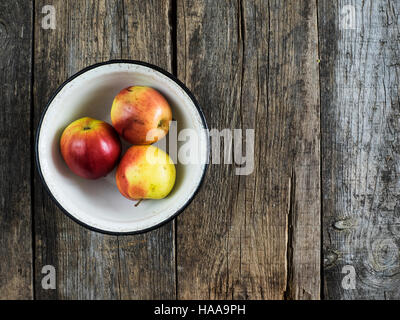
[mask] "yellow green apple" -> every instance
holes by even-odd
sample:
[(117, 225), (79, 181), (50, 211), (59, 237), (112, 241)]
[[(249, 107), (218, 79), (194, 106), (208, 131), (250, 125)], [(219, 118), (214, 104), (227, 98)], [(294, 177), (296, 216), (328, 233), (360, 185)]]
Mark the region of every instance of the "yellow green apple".
[(121, 160), (117, 169), (116, 176), (116, 183), (119, 190), (122, 195), (131, 200), (152, 199), (161, 199), (167, 196), (174, 186), (176, 175), (175, 166), (169, 155), (162, 150), (152, 145), (137, 145), (129, 148)]

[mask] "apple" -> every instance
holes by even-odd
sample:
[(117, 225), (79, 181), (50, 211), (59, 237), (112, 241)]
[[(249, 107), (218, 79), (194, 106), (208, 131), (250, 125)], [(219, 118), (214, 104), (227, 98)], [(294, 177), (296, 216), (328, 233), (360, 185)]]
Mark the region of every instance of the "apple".
[(162, 150), (152, 145), (137, 145), (129, 148), (121, 160), (116, 171), (116, 183), (119, 190), (122, 195), (131, 200), (154, 199), (161, 199), (167, 196), (174, 186), (176, 174), (175, 166), (169, 155)]
[(156, 90), (152, 88), (144, 86), (131, 86), (120, 91), (114, 99), (111, 110), (111, 120), (114, 127), (119, 134), (127, 141), (135, 145), (146, 145), (154, 143), (164, 137), (168, 132), (172, 115), (170, 106), (166, 99)]
[(94, 119), (88, 117), (84, 117), (73, 122), (66, 127), (61, 136), (60, 145), (61, 153), (68, 167), (76, 174), (81, 177), (89, 179), (96, 179), (107, 175), (115, 166), (121, 154), (121, 143), (117, 134), (111, 125), (103, 121)]

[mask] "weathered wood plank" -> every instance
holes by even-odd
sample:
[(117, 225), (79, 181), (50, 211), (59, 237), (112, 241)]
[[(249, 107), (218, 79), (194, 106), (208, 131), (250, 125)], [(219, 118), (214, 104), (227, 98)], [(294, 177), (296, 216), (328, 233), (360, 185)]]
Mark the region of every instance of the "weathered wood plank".
[(317, 7), (316, 1), (302, 0), (284, 1), (275, 0), (270, 2), (270, 35), (267, 128), (267, 163), (271, 170), (269, 183), (272, 187), (266, 197), (270, 203), (270, 211), (272, 215), (280, 216), (287, 212), (287, 267), (285, 299), (320, 299), (320, 225), (321, 215), (320, 192), (320, 118), (318, 50)]
[[(193, 91), (204, 111), (209, 127), (220, 130), (225, 128), (232, 129), (239, 126), (241, 79), (242, 70), (241, 66), (242, 54), (241, 43), (239, 38), (240, 8), (239, 4), (232, 1), (217, 2), (213, 1), (184, 1), (177, 1), (178, 12), (177, 41), (178, 45), (177, 56), (178, 76)], [(234, 208), (234, 197), (238, 192), (238, 177), (234, 175), (234, 168), (230, 165), (211, 165), (202, 188), (190, 206), (177, 218), (177, 263), (178, 299), (226, 299), (233, 296), (229, 278), (230, 267), (228, 257), (228, 247), (230, 232), (230, 215)]]
[(177, 220), (177, 260), (178, 298), (222, 298), (279, 299), (288, 298), (317, 299), (319, 295), (320, 202), (319, 197), (319, 99), (317, 52), (316, 2), (292, 1), (282, 4), (278, 1), (250, 1), (224, 2), (179, 0), (178, 5), (178, 76), (193, 90), (205, 112), (210, 128), (223, 129), (255, 129), (254, 172), (247, 176), (237, 176), (232, 165), (211, 165), (202, 190), (187, 210)]
[[(47, 292), (37, 286), (38, 298), (56, 297), (61, 298), (103, 299), (116, 298), (157, 299), (175, 297), (175, 275), (174, 232), (173, 223), (152, 232), (142, 235), (125, 237), (106, 236), (85, 230), (64, 216), (40, 189), (38, 193), (37, 214), (37, 270), (36, 280), (39, 287), (41, 277), (39, 268), (46, 263), (56, 265), (59, 287), (56, 292)], [(171, 69), (171, 53), (169, 15), (170, 2), (166, 1), (154, 3), (138, 1), (77, 1), (61, 2), (53, 3), (57, 10), (57, 30), (41, 30), (40, 25), (36, 26), (37, 42), (35, 60), (35, 73), (38, 99), (36, 103), (37, 116), (55, 87), (75, 72), (86, 66), (100, 61), (123, 58), (140, 59), (157, 64), (167, 69)], [(41, 16), (41, 6), (48, 3), (37, 3), (38, 20)]]
[[(322, 144), (323, 167), (322, 172), (323, 183), (322, 187), (324, 220), (323, 235), (324, 259), (324, 293), (326, 299), (400, 299), (399, 219), (400, 197), (398, 180), (400, 155), (398, 146), (400, 129), (399, 125), (400, 113), (399, 86), (400, 59), (399, 42), (400, 3), (396, 1), (367, 0), (363, 1), (319, 1), (321, 66)], [(353, 267), (355, 272), (355, 290), (342, 285), (343, 267), (347, 265)]]
[[(56, 298), (61, 299), (115, 299), (120, 297), (118, 268), (119, 264), (118, 255), (118, 239), (114, 236), (107, 236), (87, 230), (66, 217), (56, 206), (41, 186), (38, 176), (35, 175), (35, 203), (36, 267), (35, 281), (36, 297), (40, 299)], [(35, 123), (37, 123), (42, 110), (53, 91), (70, 76), (84, 67), (97, 62), (120, 57), (120, 33), (119, 18), (123, 9), (113, 1), (56, 1), (36, 1), (34, 67)], [(57, 274), (57, 290), (43, 290), (41, 286), (41, 268), (47, 264), (55, 266)], [(46, 15), (42, 13), (42, 6), (51, 4), (56, 8), (56, 30), (42, 29), (40, 20)]]
[[(176, 298), (175, 267), (175, 235), (174, 222), (169, 222), (167, 225), (145, 234), (125, 237), (119, 237), (121, 295), (121, 299), (172, 299)], [(142, 60), (159, 66), (172, 72), (172, 43), (170, 14), (171, 0), (153, 1), (131, 1), (123, 0), (122, 58)]]
[(0, 96), (2, 104), (0, 112), (0, 138), (1, 142), (0, 161), (0, 267), (0, 299), (33, 299), (32, 270), (32, 237), (31, 214), (31, 92), (31, 71), (32, 19), (32, 3), (23, 1), (1, 1), (0, 6)]

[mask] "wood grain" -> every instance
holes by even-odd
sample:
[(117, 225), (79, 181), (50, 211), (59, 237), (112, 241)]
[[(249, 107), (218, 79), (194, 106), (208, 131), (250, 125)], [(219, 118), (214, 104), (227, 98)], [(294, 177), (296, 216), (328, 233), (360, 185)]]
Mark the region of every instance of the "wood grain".
[[(400, 155), (399, 151), (400, 113), (399, 86), (400, 59), (399, 50), (399, 25), (400, 3), (396, 1), (319, 1), (321, 66), (322, 146), (323, 167), (322, 172), (322, 186), (324, 221), (323, 230), (324, 270), (324, 294), (326, 299), (400, 299), (400, 269), (399, 247), (400, 243), (399, 167)], [(341, 285), (345, 274), (341, 272), (346, 265), (355, 267), (355, 289), (346, 289)], [(353, 27), (350, 22), (352, 7), (354, 11)]]
[[(400, 126), (399, 75), (399, 26), (400, 4), (393, 0), (289, 0), (284, 2), (276, 0), (201, 1), (183, 0), (138, 1), (118, 0), (50, 1), (36, 0), (34, 9), (29, 1), (3, 1), (0, 5), (0, 77), (2, 102), (0, 136), (2, 143), (0, 178), (0, 259), (0, 299), (133, 299), (215, 299), (318, 299), (320, 294), (320, 219), (322, 198), (323, 225), (324, 299), (399, 299), (400, 272), (399, 237), (400, 210), (398, 184), (400, 152), (398, 147)], [(246, 176), (236, 176), (235, 164), (210, 165), (203, 188), (189, 207), (177, 220), (144, 235), (124, 237), (108, 236), (89, 231), (67, 218), (54, 204), (42, 187), (37, 174), (32, 175), (32, 127), (36, 127), (41, 113), (52, 92), (67, 78), (84, 67), (96, 62), (121, 58), (138, 59), (156, 64), (177, 74), (195, 94), (204, 110), (210, 129), (255, 129), (254, 172)], [(57, 268), (57, 290), (43, 290), (41, 268), (49, 263)], [(43, 5), (54, 5), (56, 12), (56, 30), (41, 28)], [(356, 288), (347, 290), (342, 286), (343, 266), (354, 266)], [(354, 26), (348, 25), (350, 6), (354, 6)]]
[[(35, 210), (36, 248), (36, 294), (39, 299), (57, 298), (62, 299), (116, 299), (123, 298), (150, 299), (175, 298), (175, 280), (174, 231), (172, 223), (152, 232), (142, 235), (126, 237), (109, 236), (89, 231), (67, 218), (54, 204), (40, 186), (38, 177), (36, 177)], [(57, 30), (44, 30), (38, 22), (35, 30), (35, 119), (37, 124), (39, 116), (51, 94), (59, 84), (84, 67), (97, 62), (122, 58), (139, 59), (157, 64), (167, 69), (171, 69), (171, 53), (169, 19), (169, 2), (115, 1), (55, 1)], [(47, 264), (55, 265), (57, 272), (57, 290), (43, 290), (40, 284), (42, 276), (40, 272), (42, 267)], [(36, 1), (36, 16), (37, 22), (44, 16), (41, 12), (42, 6), (50, 3), (42, 1)]]
[(32, 273), (32, 238), (31, 215), (31, 120), (31, 56), (32, 34), (32, 7), (30, 2), (24, 1), (2, 2), (0, 4), (0, 97), (2, 105), (0, 111), (0, 138), (1, 142), (0, 161), (0, 278), (0, 299), (33, 299)]
[(278, 1), (252, 1), (224, 2), (179, 0), (178, 4), (177, 53), (178, 76), (192, 89), (204, 110), (210, 129), (255, 129), (254, 172), (247, 176), (236, 176), (233, 165), (211, 165), (202, 189), (188, 209), (177, 219), (177, 260), (178, 298), (261, 299), (319, 299), (320, 239), (319, 235), (320, 217), (319, 103), (316, 2), (292, 1), (282, 4)]
[[(173, 221), (158, 229), (141, 235), (119, 237), (121, 299), (172, 299), (176, 298), (175, 259), (175, 231)], [(172, 61), (171, 8), (172, 4), (169, 0), (155, 1), (128, 1), (123, 1), (122, 49), (121, 57), (127, 59), (136, 59), (152, 63), (172, 72)]]
[(320, 190), (320, 115), (318, 49), (317, 1), (301, 0), (283, 2), (276, 0), (270, 2), (270, 30), (269, 75), (267, 139), (271, 146), (264, 151), (269, 154), (267, 162), (271, 169), (271, 184), (275, 185), (273, 190), (281, 197), (275, 206), (271, 203), (271, 212), (280, 216), (287, 212), (287, 284), (285, 292), (285, 299), (320, 299), (320, 229), (321, 213)]
[[(209, 127), (219, 129), (237, 127), (241, 84), (241, 64), (242, 54), (239, 36), (240, 6), (232, 1), (179, 1), (177, 3), (177, 17), (178, 21), (177, 32), (177, 56), (178, 76), (192, 91), (197, 98), (205, 114)], [(178, 299), (226, 299), (231, 297), (229, 279), (228, 243), (231, 213), (234, 205), (233, 197), (238, 191), (238, 179), (234, 174), (233, 165), (210, 165), (202, 188), (192, 203), (177, 219), (177, 261)]]
[[(37, 175), (35, 175), (35, 210), (36, 260), (35, 289), (37, 299), (114, 299), (120, 297), (118, 268), (119, 264), (118, 255), (118, 237), (107, 236), (90, 231), (82, 227), (64, 215), (57, 207), (44, 190)], [(84, 67), (97, 62), (119, 57), (120, 49), (119, 41), (120, 37), (120, 26), (116, 24), (118, 20), (120, 7), (109, 1), (35, 1), (35, 20), (34, 75), (34, 87), (35, 123), (37, 123), (41, 113), (51, 95), (57, 87), (70, 76)], [(57, 290), (45, 290), (41, 288), (42, 270), (43, 265), (52, 265), (56, 268), (57, 276)], [(41, 20), (45, 15), (41, 12), (44, 5), (53, 5), (56, 10), (56, 30), (42, 29)]]

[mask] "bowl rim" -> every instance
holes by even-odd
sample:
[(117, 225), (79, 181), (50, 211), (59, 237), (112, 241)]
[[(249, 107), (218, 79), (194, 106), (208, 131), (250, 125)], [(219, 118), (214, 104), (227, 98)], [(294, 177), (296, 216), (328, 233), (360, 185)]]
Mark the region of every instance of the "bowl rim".
[[(107, 61), (99, 62), (88, 66), (82, 69), (71, 76), (60, 85), (56, 89), (51, 96), (41, 114), (35, 136), (35, 143), (34, 147), (35, 151), (35, 160), (38, 173), (44, 187), (50, 197), (64, 214), (78, 224), (92, 231), (108, 235), (114, 235), (118, 236), (125, 235), (132, 235), (145, 233), (156, 229), (166, 224), (174, 219), (185, 210), (195, 197), (203, 184), (206, 172), (207, 172), (209, 164), (210, 150), (210, 139), (208, 127), (204, 114), (198, 102), (195, 97), (183, 82), (182, 82), (174, 75), (160, 67), (144, 61), (127, 59), (113, 59)], [(40, 133), (44, 117), (47, 112), (50, 105), (61, 90), (71, 81), (90, 70), (109, 64), (131, 64), (138, 65), (150, 68), (161, 73), (169, 78), (182, 88), (192, 101), (198, 112), (202, 121), (202, 125), (205, 130), (207, 136), (206, 139), (206, 162), (199, 182), (193, 194), (173, 215), (159, 223), (151, 227), (140, 230), (123, 232), (111, 231), (100, 229), (87, 224), (81, 221), (66, 210), (53, 195), (44, 178), (41, 167), (39, 157), (39, 149), (38, 151)]]

